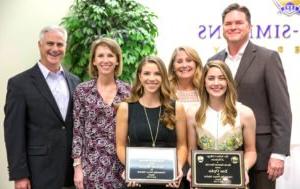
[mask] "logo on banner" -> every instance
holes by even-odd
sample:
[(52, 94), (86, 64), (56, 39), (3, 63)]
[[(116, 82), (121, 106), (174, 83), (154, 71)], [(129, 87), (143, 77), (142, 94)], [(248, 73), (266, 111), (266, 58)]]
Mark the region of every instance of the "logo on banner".
[(285, 14), (286, 15), (290, 16), (294, 14), (299, 14), (300, 16), (300, 0), (273, 0), (276, 5), (281, 13)]

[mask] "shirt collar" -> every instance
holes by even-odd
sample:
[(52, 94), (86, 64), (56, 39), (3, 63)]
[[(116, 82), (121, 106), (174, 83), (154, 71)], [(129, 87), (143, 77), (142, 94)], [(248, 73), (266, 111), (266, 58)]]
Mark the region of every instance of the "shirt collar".
[[(39, 67), (45, 79), (46, 79), (51, 71), (39, 61), (38, 64)], [(58, 72), (56, 73), (60, 73), (64, 75), (65, 75), (65, 73), (62, 66), (60, 66), (60, 68)]]
[[(238, 52), (236, 56), (240, 56), (241, 57), (243, 55), (246, 48), (249, 42), (249, 40), (247, 40), (241, 47)], [(232, 57), (229, 52), (228, 45), (225, 50), (227, 54), (231, 59)]]

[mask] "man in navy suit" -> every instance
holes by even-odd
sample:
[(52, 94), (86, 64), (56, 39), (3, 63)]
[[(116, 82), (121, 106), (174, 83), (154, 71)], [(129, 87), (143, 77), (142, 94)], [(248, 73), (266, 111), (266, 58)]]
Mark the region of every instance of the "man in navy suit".
[(61, 63), (66, 49), (67, 33), (64, 28), (57, 26), (47, 26), (41, 30), (38, 44), (40, 52), (40, 60), (31, 68), (9, 79), (7, 87), (7, 92), (5, 108), (4, 132), (8, 163), (9, 179), (14, 181), (16, 189), (60, 189), (73, 186), (73, 171), (71, 155), (73, 122), (72, 117), (72, 93), (74, 89), (79, 82), (79, 79), (62, 68)]
[(228, 6), (224, 11), (222, 16), (223, 28), (223, 35), (227, 42), (227, 48), (214, 56), (209, 60), (223, 60), (230, 68), (235, 78), (239, 101), (248, 106), (253, 110), (256, 118), (256, 139), (257, 159), (255, 167), (250, 170), (250, 187), (253, 189), (275, 189), (275, 179), (283, 174), (285, 157), (290, 154), (290, 142), (292, 118), (289, 95), (285, 76), (281, 60), (278, 53), (274, 51), (255, 45), (249, 40), (249, 36), (251, 29), (251, 16), (247, 7), (235, 3)]

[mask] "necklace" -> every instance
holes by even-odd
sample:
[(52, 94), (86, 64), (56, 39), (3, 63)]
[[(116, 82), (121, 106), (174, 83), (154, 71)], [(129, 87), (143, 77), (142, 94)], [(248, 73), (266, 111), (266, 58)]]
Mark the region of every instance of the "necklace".
[(147, 113), (146, 108), (143, 106), (144, 111), (147, 122), (149, 128), (152, 141), (152, 147), (155, 147), (155, 145), (157, 138), (159, 129), (161, 112), (161, 107), (160, 105), (158, 118), (157, 122), (156, 131), (155, 137), (153, 137), (153, 133), (151, 127)]

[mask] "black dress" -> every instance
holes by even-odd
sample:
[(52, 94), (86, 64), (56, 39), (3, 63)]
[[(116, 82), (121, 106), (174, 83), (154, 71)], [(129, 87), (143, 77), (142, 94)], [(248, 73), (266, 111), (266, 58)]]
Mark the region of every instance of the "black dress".
[[(145, 113), (144, 108), (138, 101), (134, 103), (129, 103), (128, 126), (128, 146), (133, 147), (152, 147), (152, 140), (149, 127)], [(172, 147), (176, 148), (176, 133), (175, 128), (171, 130), (166, 127), (161, 121), (160, 123), (157, 138), (155, 143), (155, 147)], [(147, 114), (151, 127), (153, 138), (155, 138), (157, 127), (157, 123), (159, 116), (160, 107), (150, 108), (145, 107)], [(151, 189), (166, 188), (165, 185), (147, 185), (143, 184), (141, 189)], [(161, 114), (162, 115), (164, 111), (162, 107)], [(174, 113), (175, 115), (175, 110)]]

